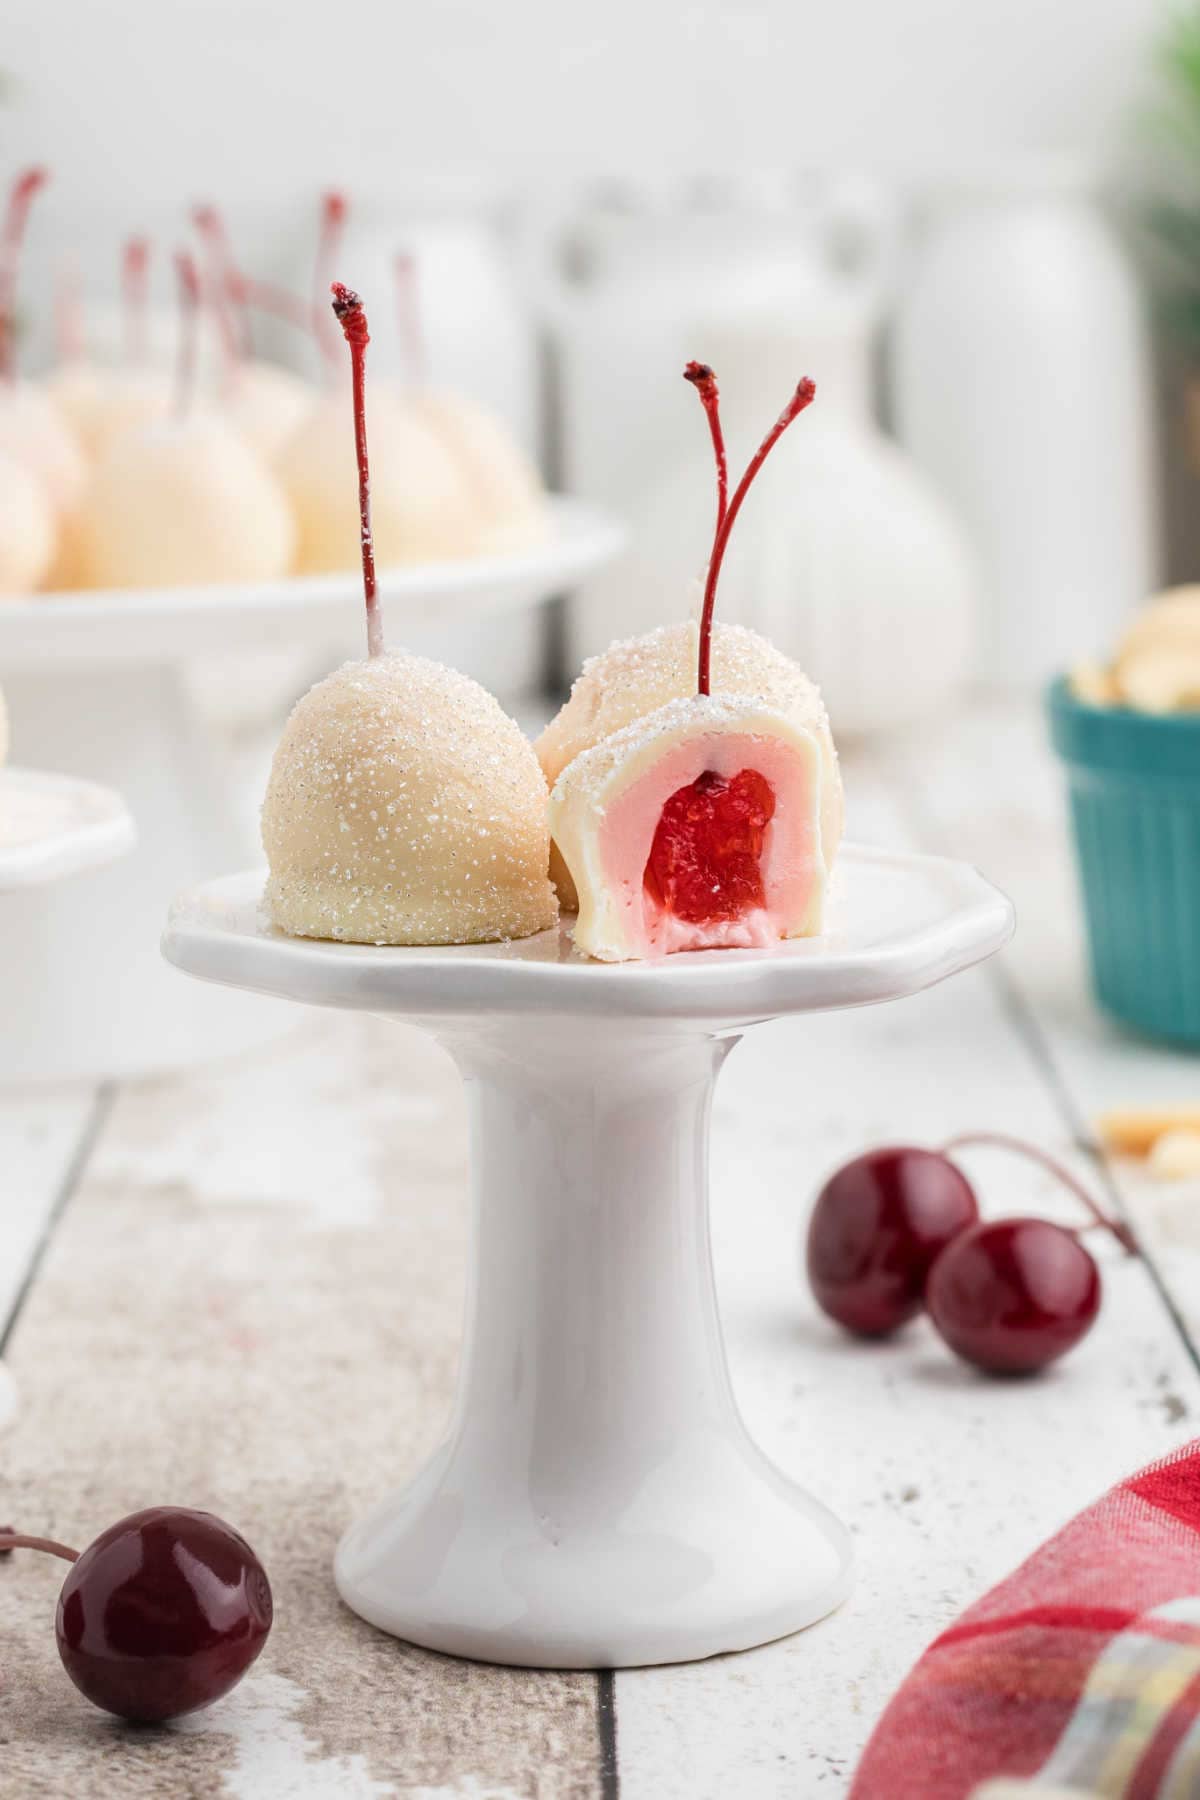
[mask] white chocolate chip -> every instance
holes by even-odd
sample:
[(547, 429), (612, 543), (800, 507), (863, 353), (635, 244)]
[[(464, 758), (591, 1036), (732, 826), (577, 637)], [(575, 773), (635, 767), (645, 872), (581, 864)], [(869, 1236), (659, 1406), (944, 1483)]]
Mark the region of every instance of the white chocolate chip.
[(1134, 1156), (1146, 1156), (1164, 1134), (1179, 1130), (1200, 1135), (1200, 1105), (1171, 1107), (1118, 1108), (1101, 1115), (1096, 1122), (1097, 1131), (1106, 1148), (1113, 1153)]
[(1166, 1132), (1157, 1138), (1150, 1151), (1147, 1161), (1147, 1170), (1157, 1180), (1174, 1181), (1200, 1177), (1200, 1131), (1178, 1128)]
[(1122, 658), (1118, 671), (1118, 678), (1122, 694), (1131, 706), (1140, 711), (1160, 715), (1200, 708), (1200, 648), (1165, 642)]
[(1070, 671), (1069, 684), (1073, 696), (1084, 703), (1102, 707), (1121, 704), (1121, 692), (1111, 669), (1093, 662), (1082, 662)]

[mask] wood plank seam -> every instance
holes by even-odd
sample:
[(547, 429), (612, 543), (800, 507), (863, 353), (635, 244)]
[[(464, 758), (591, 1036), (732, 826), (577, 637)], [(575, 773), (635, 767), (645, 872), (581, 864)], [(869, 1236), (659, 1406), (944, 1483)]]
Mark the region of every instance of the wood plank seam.
[(599, 1741), (600, 1800), (619, 1800), (620, 1787), (616, 1704), (614, 1670), (602, 1670), (597, 1672), (597, 1726)]
[(5, 1355), (50, 1245), (73, 1197), (78, 1190), (100, 1135), (114, 1105), (117, 1091), (116, 1084), (105, 1082), (98, 1087), (78, 1136), (68, 1164), (62, 1176), (44, 1224), (33, 1247), (26, 1270), (7, 1315), (0, 1323), (0, 1359)]
[[(1157, 1285), (1106, 1244), (1096, 1246), (1114, 1293), (1108, 1317), (1065, 1375), (1038, 1389), (990, 1382), (946, 1358), (927, 1326), (917, 1325), (883, 1353), (844, 1340), (817, 1312), (796, 1268), (796, 1230), (824, 1174), (868, 1146), (906, 1138), (935, 1145), (972, 1123), (1001, 1125), (1049, 1144), (1067, 1137), (1044, 1067), (1033, 1062), (1002, 989), (986, 967), (904, 1005), (813, 1022), (810, 1038), (779, 1028), (777, 1088), (767, 1067), (773, 1048), (747, 1046), (719, 1090), (714, 1143), (718, 1285), (737, 1389), (766, 1453), (803, 1480), (816, 1445), (824, 1445), (821, 1496), (860, 1529), (863, 1552), (859, 1593), (817, 1631), (730, 1659), (670, 1669), (618, 1672), (622, 1800), (766, 1800), (846, 1791), (868, 1730), (930, 1638), (1114, 1480), (1174, 1447), (1183, 1431), (1178, 1393), (1196, 1408), (1191, 1358), (1165, 1322)], [(940, 759), (958, 753), (940, 742), (932, 758), (910, 769), (893, 749), (851, 752), (846, 777), (859, 840), (908, 850), (937, 836), (940, 851), (963, 855), (1002, 880), (1018, 785), (1005, 776), (999, 820), (982, 807), (974, 832), (960, 833), (942, 798)], [(995, 1178), (1011, 1209), (1072, 1218), (1043, 1175), (1015, 1161)], [(1037, 1012), (1075, 1096), (1091, 1102), (1030, 977), (1003, 959)], [(897, 814), (906, 788), (928, 781), (935, 768), (926, 832)], [(1049, 920), (1029, 917), (1023, 937), (1037, 945)], [(966, 748), (960, 754), (973, 790), (979, 778)], [(1114, 1418), (1103, 1434), (1093, 1428), (1110, 1404)], [(756, 1192), (728, 1205), (738, 1181)]]
[(1138, 1226), (1104, 1156), (1055, 1058), (1032, 1006), (1020, 988), (1018, 980), (1000, 965), (991, 972), (1015, 1027), (1035, 1065), (1040, 1068), (1055, 1103), (1075, 1143), (1089, 1156), (1110, 1209), (1134, 1230), (1142, 1262), (1194, 1369), (1200, 1376), (1200, 1346), (1193, 1337), (1165, 1281), (1155, 1257)]
[[(1139, 1232), (1117, 1183), (1041, 1027), (1034, 1005), (1025, 994), (1017, 976), (1006, 968), (1002, 957), (987, 964), (987, 972), (1034, 1066), (1039, 1072), (1073, 1142), (1089, 1155), (1109, 1205), (1136, 1233), (1142, 1262), (1167, 1316), (1194, 1370), (1200, 1376), (1200, 1347), (1193, 1338), (1143, 1234)], [(907, 820), (915, 838), (923, 847), (942, 850), (937, 831), (914, 796), (915, 784), (899, 782), (893, 797), (898, 810)]]

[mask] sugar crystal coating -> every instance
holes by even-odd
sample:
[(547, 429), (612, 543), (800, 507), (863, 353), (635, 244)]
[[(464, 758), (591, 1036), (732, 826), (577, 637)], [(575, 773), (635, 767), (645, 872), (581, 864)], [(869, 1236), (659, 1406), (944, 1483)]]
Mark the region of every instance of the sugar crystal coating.
[(292, 935), (377, 944), (456, 944), (524, 937), (553, 925), (558, 907), (547, 875), (549, 844), (545, 782), (530, 745), (492, 696), (467, 676), (423, 657), (397, 653), (345, 665), (311, 689), (293, 709), (276, 752), (262, 813), (262, 835), (270, 869), (264, 903), (274, 925)]

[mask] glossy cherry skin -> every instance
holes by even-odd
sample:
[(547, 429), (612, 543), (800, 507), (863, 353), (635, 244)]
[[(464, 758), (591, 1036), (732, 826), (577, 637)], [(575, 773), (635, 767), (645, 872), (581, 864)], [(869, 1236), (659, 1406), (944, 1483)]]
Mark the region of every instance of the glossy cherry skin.
[(1041, 1369), (1071, 1349), (1089, 1330), (1099, 1310), (1102, 1284), (1094, 1258), (1073, 1232), (1043, 1219), (1023, 1218), (980, 1223), (953, 1241), (937, 1259), (927, 1284), (926, 1305), (931, 1320), (948, 1345), (964, 1359), (992, 1373), (1028, 1373)]
[(272, 1622), (272, 1594), (262, 1564), (242, 1537), (210, 1513), (162, 1506), (130, 1515), (101, 1534), (72, 1566), (61, 1591), (55, 1626), (63, 1666), (81, 1692), (97, 1706), (132, 1722), (159, 1722), (207, 1706), (234, 1686), (261, 1651)]
[(889, 1146), (862, 1155), (835, 1172), (819, 1193), (809, 1224), (806, 1258), (808, 1279), (821, 1309), (847, 1329), (862, 1336), (883, 1336), (897, 1329), (921, 1310), (928, 1271), (950, 1240), (978, 1220), (977, 1198), (965, 1175), (941, 1153), (913, 1146)]

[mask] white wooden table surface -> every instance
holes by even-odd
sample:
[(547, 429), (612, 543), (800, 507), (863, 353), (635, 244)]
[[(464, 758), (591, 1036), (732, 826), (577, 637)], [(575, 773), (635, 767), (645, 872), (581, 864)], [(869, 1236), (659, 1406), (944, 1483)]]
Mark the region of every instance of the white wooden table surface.
[[(271, 1054), (183, 1079), (0, 1098), (0, 1350), (18, 1386), (20, 1414), (0, 1449), (0, 1517), (80, 1541), (136, 1506), (166, 1501), (212, 1507), (240, 1527), (262, 1552), (277, 1592), (277, 1625), (262, 1660), (231, 1699), (175, 1731), (132, 1733), (93, 1713), (61, 1676), (52, 1640), (56, 1566), (31, 1558), (0, 1568), (0, 1796), (253, 1796), (253, 1800), (614, 1800), (767, 1800), (843, 1793), (872, 1723), (921, 1648), (967, 1604), (1105, 1486), (1200, 1430), (1200, 1190), (1119, 1177), (1111, 1196), (1134, 1216), (1152, 1252), (1147, 1265), (1105, 1251), (1106, 1303), (1096, 1332), (1065, 1364), (1036, 1382), (997, 1385), (953, 1362), (923, 1324), (889, 1347), (847, 1342), (817, 1314), (796, 1273), (796, 1240), (823, 1172), (861, 1148), (896, 1138), (935, 1143), (970, 1126), (1022, 1133), (1104, 1180), (1080, 1145), (1093, 1115), (1111, 1103), (1200, 1099), (1198, 1063), (1116, 1035), (1086, 998), (1059, 780), (1032, 710), (994, 701), (947, 725), (845, 759), (854, 837), (966, 855), (1011, 892), (1020, 913), (1016, 942), (996, 963), (897, 1006), (778, 1024), (739, 1047), (722, 1078), (714, 1124), (714, 1238), (724, 1318), (739, 1399), (764, 1448), (848, 1519), (861, 1542), (861, 1581), (842, 1612), (805, 1634), (736, 1658), (606, 1676), (531, 1673), (458, 1664), (377, 1635), (339, 1607), (328, 1572), (332, 1547), (350, 1515), (413, 1468), (436, 1442), (452, 1390), (462, 1294), (464, 1123), (455, 1077), (439, 1053), (409, 1031), (368, 1019), (303, 1013)], [(1018, 1160), (980, 1154), (974, 1163), (992, 1211), (1063, 1206), (1048, 1182)]]

